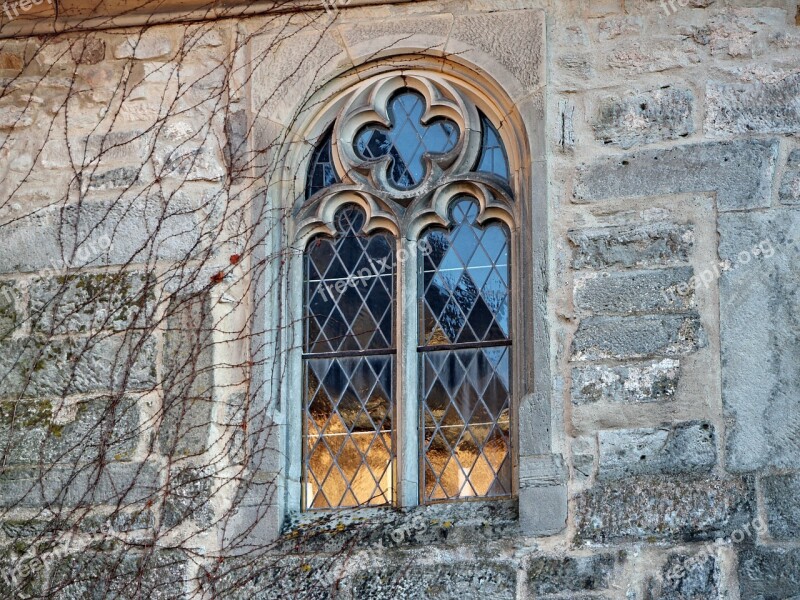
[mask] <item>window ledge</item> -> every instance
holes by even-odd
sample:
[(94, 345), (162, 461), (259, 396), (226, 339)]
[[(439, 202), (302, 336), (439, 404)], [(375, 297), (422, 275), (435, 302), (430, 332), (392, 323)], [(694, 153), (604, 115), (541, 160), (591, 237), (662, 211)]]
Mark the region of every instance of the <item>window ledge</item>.
[(320, 513), (312, 512), (289, 515), (278, 544), (280, 550), (288, 554), (338, 553), (348, 549), (356, 550), (374, 547), (379, 550), (396, 549), (413, 549), (421, 546), (478, 544), (519, 533), (518, 500), (498, 500), (494, 501), (472, 501), (421, 506), (407, 509), (383, 508), (369, 508)]

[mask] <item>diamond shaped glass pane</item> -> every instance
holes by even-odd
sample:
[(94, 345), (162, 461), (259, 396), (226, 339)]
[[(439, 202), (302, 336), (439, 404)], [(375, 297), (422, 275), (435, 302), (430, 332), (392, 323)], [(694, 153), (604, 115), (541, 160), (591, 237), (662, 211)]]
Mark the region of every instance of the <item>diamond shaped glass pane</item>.
[(459, 137), (459, 128), (453, 121), (446, 119), (435, 119), (425, 125), (422, 121), (426, 106), (423, 96), (414, 91), (404, 90), (393, 97), (389, 104), (389, 118), (391, 125), (390, 129), (377, 125), (368, 125), (356, 135), (355, 148), (359, 156), (365, 160), (376, 160), (388, 155), (391, 159), (389, 168), (388, 177), (393, 186), (405, 190), (413, 188), (422, 182), (426, 173), (426, 166), (424, 158), (425, 154), (446, 154), (455, 148)]
[(393, 468), (394, 452), (392, 430), (394, 414), (392, 395), (394, 356), (361, 357), (305, 359), (306, 398), (305, 407), (304, 457), (305, 509), (337, 508), (391, 504), (393, 499)]
[(506, 228), (500, 224), (493, 223), (483, 227), (476, 223), (478, 212), (477, 204), (469, 198), (456, 199), (451, 211), (452, 226), (449, 230), (433, 229), (424, 234), (421, 247), (429, 249), (421, 259), (421, 271), (420, 286), (423, 292), (420, 304), (420, 346), (430, 346), (480, 342), (497, 342), (509, 339), (509, 276), (509, 237)]
[(507, 383), (509, 379), (509, 346), (422, 352), (422, 390), (428, 390), (424, 397), (423, 441), (425, 456), (425, 479), (423, 486), (425, 501), (449, 500), (476, 496), (487, 497), (503, 497), (511, 495), (510, 444), (510, 415), (511, 395)]
[(394, 242), (388, 234), (379, 233), (367, 235), (363, 233), (364, 215), (359, 207), (349, 205), (340, 210), (335, 220), (338, 231), (336, 237), (318, 236), (309, 242), (305, 257), (306, 324), (304, 349), (306, 353), (314, 353), (388, 349), (393, 347), (394, 275)]

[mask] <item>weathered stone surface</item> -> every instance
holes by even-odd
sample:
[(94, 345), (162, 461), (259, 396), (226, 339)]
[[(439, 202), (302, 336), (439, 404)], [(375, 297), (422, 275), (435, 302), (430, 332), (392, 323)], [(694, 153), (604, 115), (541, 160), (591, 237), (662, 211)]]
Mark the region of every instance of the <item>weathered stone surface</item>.
[(776, 540), (795, 540), (800, 538), (800, 474), (787, 474), (768, 476), (762, 479), (762, 487), (770, 536)]
[(24, 316), (22, 312), (23, 308), (23, 300), (16, 281), (11, 280), (0, 282), (0, 341), (11, 335), (18, 325), (20, 325)]
[(41, 597), (45, 574), (43, 561), (37, 559), (35, 549), (31, 549), (29, 544), (12, 543), (6, 546), (0, 546), (0, 593), (0, 597), (12, 600)]
[(654, 316), (599, 316), (582, 319), (575, 334), (572, 345), (571, 358), (577, 361), (611, 359), (633, 359), (654, 356), (673, 356), (689, 354), (707, 345), (707, 339), (697, 314), (685, 314)]
[(659, 540), (673, 540), (688, 541), (712, 540), (730, 533), (751, 520), (755, 509), (755, 499), (753, 486), (745, 479), (690, 478), (684, 475), (677, 479), (658, 477), (636, 477), (599, 483), (575, 497), (576, 540), (600, 543), (613, 543), (626, 541)]
[(213, 227), (213, 218), (209, 221), (209, 207), (214, 205), (214, 199), (200, 196), (193, 197), (179, 192), (167, 202), (155, 197), (109, 202), (83, 202), (80, 207), (74, 205), (40, 211), (4, 227), (5, 247), (8, 251), (0, 255), (0, 272), (29, 271), (45, 270), (50, 274), (59, 274), (68, 268), (143, 262), (149, 258), (180, 260), (189, 257), (200, 249), (201, 232)]
[(163, 527), (173, 528), (188, 520), (192, 521), (200, 528), (206, 528), (212, 523), (214, 515), (210, 502), (214, 492), (214, 483), (213, 472), (209, 469), (195, 468), (189, 467), (176, 470), (170, 478), (169, 487), (169, 493), (165, 499), (163, 516), (161, 522)]
[(645, 600), (702, 600), (721, 599), (727, 597), (720, 589), (721, 575), (719, 566), (714, 555), (703, 553), (693, 556), (674, 554), (670, 555), (659, 579), (650, 578), (644, 597)]
[(65, 275), (53, 278), (33, 280), (30, 290), (30, 309), (33, 329), (50, 334), (79, 333), (102, 329), (122, 331), (134, 324), (142, 326), (153, 316), (155, 297), (152, 282), (145, 288), (146, 280), (142, 273), (111, 273)]
[(752, 140), (740, 142), (720, 142), (680, 146), (662, 150), (643, 150), (633, 154), (603, 158), (593, 163), (579, 168), (574, 190), (575, 200), (591, 202), (613, 198), (655, 196), (700, 192), (716, 192), (719, 210), (729, 210), (769, 206), (773, 179), (779, 144), (775, 141)]
[(85, 38), (74, 40), (70, 50), (72, 60), (79, 64), (94, 65), (99, 63), (105, 58), (105, 41), (91, 36), (86, 36)]
[(92, 600), (147, 598), (155, 600), (172, 600), (186, 597), (188, 581), (187, 569), (189, 561), (185, 554), (175, 551), (160, 551), (144, 554), (98, 550), (83, 552), (61, 557), (54, 566), (51, 578), (52, 591), (50, 597), (56, 600), (70, 600), (77, 598)]
[(354, 576), (348, 586), (352, 589), (351, 598), (369, 598), (375, 600), (394, 600), (398, 598), (427, 598), (433, 600), (451, 600), (457, 598), (477, 597), (512, 600), (516, 598), (516, 567), (511, 563), (459, 561), (458, 563), (448, 563), (418, 566), (410, 570), (388, 568), (368, 570)]
[(604, 58), (603, 62), (610, 68), (628, 76), (665, 71), (689, 66), (700, 62), (700, 57), (695, 47), (684, 40), (679, 41), (674, 38), (658, 39), (648, 36), (647, 41), (631, 40), (613, 44), (612, 49)]
[(800, 589), (800, 548), (790, 548), (747, 546), (739, 554), (738, 576), (740, 589), (740, 597), (744, 600), (795, 600)]
[(692, 421), (672, 426), (666, 425), (656, 428), (646, 428), (619, 430), (603, 430), (598, 433), (599, 443), (599, 479), (615, 479), (628, 476), (663, 473), (675, 473), (708, 472), (716, 463), (716, 438), (713, 426), (707, 422)]
[(149, 29), (144, 29), (137, 34), (131, 36), (115, 47), (113, 53), (115, 58), (119, 59), (128, 58), (134, 58), (139, 60), (143, 60), (166, 57), (174, 53), (173, 49), (174, 45), (171, 36), (165, 28), (153, 28)]
[(575, 304), (579, 308), (597, 313), (653, 313), (678, 311), (692, 308), (694, 303), (693, 291), (683, 294), (678, 293), (679, 286), (689, 281), (693, 275), (693, 269), (689, 267), (654, 270), (594, 273), (576, 278), (575, 285)]
[(616, 144), (625, 149), (637, 144), (643, 144), (689, 136), (694, 130), (692, 119), (694, 96), (690, 90), (667, 87), (640, 94), (632, 94), (623, 98), (605, 98), (600, 100), (594, 120), (593, 126), (596, 138), (606, 144)]
[[(450, 36), (451, 40), (457, 40), (465, 43), (468, 47), (480, 49), (499, 62), (515, 76), (527, 88), (533, 88), (540, 85), (545, 61), (544, 51), (544, 12), (527, 9), (526, 11), (501, 12), (468, 15), (456, 18)], [(457, 51), (461, 49), (454, 45), (453, 50)], [(452, 41), (447, 45), (451, 50)]]
[(714, 134), (792, 133), (800, 131), (800, 74), (793, 74), (776, 81), (744, 83), (729, 83), (709, 82), (706, 87), (706, 98), (707, 106), (705, 120), (705, 131)]
[(789, 156), (781, 184), (779, 195), (780, 202), (784, 204), (789, 204), (793, 205), (800, 204), (800, 149), (796, 149)]
[(730, 261), (735, 267), (723, 273), (720, 280), (720, 304), (723, 406), (730, 425), (726, 428), (727, 468), (736, 471), (749, 471), (768, 466), (794, 469), (800, 461), (800, 429), (797, 425), (797, 383), (800, 379), (800, 274), (797, 267), (800, 256), (800, 211), (786, 208), (759, 213), (742, 213), (721, 215), (718, 224), (720, 237), (719, 254), (721, 259)]
[(160, 487), (158, 468), (151, 463), (121, 462), (106, 464), (99, 473), (97, 464), (81, 467), (53, 467), (45, 470), (12, 468), (0, 471), (0, 507), (39, 507), (49, 504), (68, 506), (79, 504), (126, 504), (151, 499)]
[(624, 267), (666, 265), (687, 262), (694, 243), (694, 235), (692, 226), (669, 223), (652, 223), (643, 225), (593, 228), (571, 230), (568, 234), (568, 239), (573, 247), (573, 257), (572, 266), (577, 269), (617, 266)]
[(164, 337), (163, 399), (162, 420), (158, 433), (159, 444), (162, 452), (172, 456), (197, 455), (208, 449), (212, 407), (211, 396), (213, 389), (213, 324), (211, 320), (210, 299), (206, 293), (194, 297), (174, 298), (167, 309), (166, 330)]
[(139, 413), (135, 402), (129, 399), (117, 400), (108, 397), (80, 403), (70, 408), (54, 406), (50, 401), (10, 401), (0, 402), (0, 445), (3, 449), (3, 457), (5, 465), (52, 463), (84, 463), (96, 461), (102, 453), (104, 460), (128, 460), (135, 450), (138, 441)]
[(577, 367), (572, 370), (572, 404), (580, 405), (598, 402), (623, 402), (627, 403), (664, 401), (674, 398), (680, 371), (680, 362), (674, 359), (664, 359), (659, 361), (638, 363), (621, 366), (596, 365)]
[(574, 556), (563, 557), (535, 556), (526, 564), (526, 575), (529, 590), (535, 593), (537, 598), (543, 594), (551, 594), (573, 592), (608, 590), (611, 575), (618, 558), (624, 562), (624, 553), (617, 557), (612, 554), (599, 554), (591, 556)]
[(140, 167), (120, 167), (109, 170), (100, 172), (92, 173), (89, 179), (88, 185), (88, 189), (93, 191), (110, 189), (121, 189), (130, 187), (136, 182), (140, 172)]
[(0, 393), (8, 397), (20, 395), (28, 397), (60, 397), (65, 394), (85, 393), (109, 390), (119, 390), (123, 383), (126, 390), (151, 389), (155, 384), (155, 358), (157, 346), (152, 338), (143, 340), (119, 335), (102, 337), (54, 339), (48, 342), (33, 337), (16, 340), (8, 340), (0, 344)]

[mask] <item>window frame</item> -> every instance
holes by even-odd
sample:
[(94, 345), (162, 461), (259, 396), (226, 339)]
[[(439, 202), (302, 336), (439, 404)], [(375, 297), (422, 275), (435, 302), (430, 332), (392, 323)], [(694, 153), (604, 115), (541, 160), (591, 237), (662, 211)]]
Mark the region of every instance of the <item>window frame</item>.
[[(510, 451), (512, 464), (512, 498), (519, 495), (519, 406), (526, 369), (524, 357), (533, 354), (525, 352), (523, 324), (531, 320), (525, 315), (522, 282), (529, 278), (522, 271), (523, 267), (519, 221), (524, 210), (525, 171), (514, 158), (520, 156), (520, 144), (525, 143), (524, 126), (520, 134), (509, 126), (511, 120), (503, 121), (504, 109), (490, 101), (490, 91), (478, 89), (462, 78), (415, 68), (413, 74), (457, 85), (466, 102), (471, 103), (479, 116), (477, 122), (482, 124), (482, 116), (491, 122), (504, 145), (510, 176), (506, 186), (494, 175), (477, 171), (481, 153), (482, 131), (465, 140), (478, 159), (455, 176), (453, 181), (438, 188), (431, 203), (435, 210), (415, 207), (427, 184), (417, 186), (403, 196), (412, 197), (407, 210), (414, 216), (397, 224), (366, 194), (351, 189), (341, 193), (338, 201), (327, 206), (314, 218), (308, 219), (303, 209), (326, 195), (324, 191), (313, 196), (310, 204), (305, 197), (308, 169), (317, 149), (333, 126), (332, 152), (335, 156), (339, 142), (337, 122), (352, 91), (345, 86), (329, 108), (319, 113), (305, 152), (305, 160), (299, 161), (295, 175), (297, 189), (303, 190), (303, 196), (295, 201), (292, 237), (293, 257), (290, 261), (291, 285), (295, 292), (288, 292), (294, 304), (299, 294), (302, 305), (303, 269), (297, 267), (298, 260), (302, 264), (307, 242), (319, 233), (334, 235), (333, 220), (338, 208), (349, 203), (358, 204), (367, 214), (368, 223), (363, 232), (387, 231), (397, 239), (396, 255), (403, 251), (414, 259), (396, 261), (396, 328), (395, 409), (397, 417), (394, 423), (396, 458), (395, 464), (396, 508), (407, 508), (423, 505), (423, 478), (424, 451), (421, 436), (420, 391), (420, 355), (418, 351), (418, 262), (416, 250), (421, 235), (429, 226), (450, 227), (446, 219), (451, 201), (461, 195), (471, 196), (482, 208), (479, 221), (500, 220), (509, 233), (510, 285), (510, 332), (512, 343), (510, 378), (512, 392), (511, 409)], [(287, 490), (287, 511), (303, 510), (304, 453), (296, 440), (302, 440), (305, 394), (287, 400), (288, 481)], [(488, 187), (494, 193), (504, 193), (508, 210), (493, 204), (479, 186)], [(299, 305), (291, 322), (299, 324), (302, 345), (304, 307)], [(290, 372), (298, 365), (300, 378), (295, 374), (292, 380), (302, 382), (302, 359), (290, 359)], [(378, 78), (388, 78), (397, 66), (385, 62)], [(497, 501), (486, 497), (452, 499), (445, 502), (480, 501)], [(354, 84), (367, 87), (369, 80)], [(354, 136), (353, 127), (344, 142)]]

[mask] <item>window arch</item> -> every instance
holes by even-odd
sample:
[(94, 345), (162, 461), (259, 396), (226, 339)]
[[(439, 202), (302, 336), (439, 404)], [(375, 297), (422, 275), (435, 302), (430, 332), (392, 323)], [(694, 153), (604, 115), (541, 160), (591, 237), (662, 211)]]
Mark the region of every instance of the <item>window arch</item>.
[(513, 288), (518, 242), (511, 162), (499, 127), (475, 101), (474, 95), (450, 79), (422, 72), (381, 74), (350, 89), (337, 101), (338, 110), (311, 152), (306, 175), (305, 198), (296, 211), (297, 234), (304, 257), (302, 507), (307, 510), (387, 504), (403, 506), (464, 499), (512, 497), (515, 493), (515, 327)]

